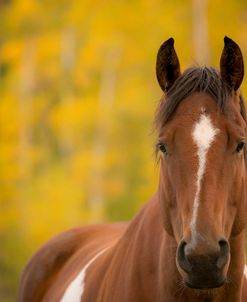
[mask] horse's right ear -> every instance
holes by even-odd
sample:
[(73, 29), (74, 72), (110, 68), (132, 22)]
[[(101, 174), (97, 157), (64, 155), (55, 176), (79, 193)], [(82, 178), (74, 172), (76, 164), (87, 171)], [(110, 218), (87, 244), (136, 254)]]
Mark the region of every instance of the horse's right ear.
[(180, 64), (176, 53), (174, 47), (174, 39), (170, 38), (162, 44), (159, 50), (157, 55), (156, 68), (156, 75), (160, 86), (163, 91), (168, 91), (175, 81), (180, 75)]
[(240, 49), (238, 45), (231, 39), (225, 36), (224, 41), (224, 48), (221, 56), (220, 63), (220, 72), (222, 77), (228, 84), (228, 85), (236, 91), (240, 86), (242, 82), (244, 75), (244, 68), (243, 57)]

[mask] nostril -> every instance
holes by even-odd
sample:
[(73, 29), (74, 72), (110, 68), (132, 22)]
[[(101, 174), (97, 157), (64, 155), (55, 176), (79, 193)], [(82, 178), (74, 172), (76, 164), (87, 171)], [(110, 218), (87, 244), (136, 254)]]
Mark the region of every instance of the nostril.
[(183, 240), (182, 240), (179, 245), (177, 251), (177, 260), (180, 267), (187, 273), (191, 271), (191, 266), (186, 256), (185, 252), (185, 248), (187, 243)]
[(220, 270), (221, 269), (224, 267), (228, 260), (229, 254), (229, 244), (227, 240), (223, 239), (222, 239), (218, 242), (220, 249), (219, 258), (218, 258), (217, 262), (217, 266)]
[(222, 239), (222, 241), (221, 239), (218, 243), (220, 247), (220, 254), (228, 254), (229, 252), (229, 244), (227, 240)]
[(224, 239), (221, 239), (221, 241), (220, 239), (218, 243), (221, 248), (226, 248), (224, 247), (228, 246), (228, 241)]

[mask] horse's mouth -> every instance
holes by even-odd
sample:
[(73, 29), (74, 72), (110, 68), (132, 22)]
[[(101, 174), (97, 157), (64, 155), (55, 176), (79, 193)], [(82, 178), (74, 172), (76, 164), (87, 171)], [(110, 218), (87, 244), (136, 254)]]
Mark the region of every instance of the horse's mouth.
[(185, 285), (190, 288), (192, 289), (199, 290), (211, 290), (219, 288), (223, 286), (226, 282), (226, 278), (223, 279), (217, 282), (210, 282), (210, 280), (204, 283), (205, 282), (193, 282), (185, 281)]

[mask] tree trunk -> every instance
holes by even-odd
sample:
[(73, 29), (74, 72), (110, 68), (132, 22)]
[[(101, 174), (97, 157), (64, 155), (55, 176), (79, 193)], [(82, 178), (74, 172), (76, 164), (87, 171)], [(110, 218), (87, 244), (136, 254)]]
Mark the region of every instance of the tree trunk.
[(195, 57), (196, 61), (200, 64), (207, 65), (210, 63), (210, 54), (208, 36), (208, 18), (207, 14), (208, 6), (208, 1), (206, 0), (192, 0), (193, 12), (193, 38)]
[(103, 182), (104, 178), (104, 165), (105, 155), (107, 151), (107, 114), (110, 110), (113, 104), (114, 100), (116, 77), (116, 69), (119, 62), (120, 54), (119, 48), (113, 48), (108, 50), (106, 54), (105, 62), (102, 69), (101, 80), (99, 92), (99, 109), (100, 115), (98, 120), (97, 131), (96, 137), (93, 146), (92, 154), (93, 158), (93, 165), (91, 169), (90, 177), (89, 192), (89, 205), (90, 209), (94, 210), (100, 215), (103, 208), (104, 202)]

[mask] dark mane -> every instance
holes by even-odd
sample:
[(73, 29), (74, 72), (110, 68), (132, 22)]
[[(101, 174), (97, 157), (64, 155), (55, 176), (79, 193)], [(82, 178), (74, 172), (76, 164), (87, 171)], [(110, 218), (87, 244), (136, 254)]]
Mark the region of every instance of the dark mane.
[(211, 67), (193, 67), (188, 69), (177, 79), (173, 85), (169, 90), (162, 98), (159, 105), (156, 113), (155, 122), (155, 127), (158, 132), (161, 130), (171, 117), (175, 111), (180, 102), (188, 96), (195, 92), (205, 92), (210, 94), (215, 100), (221, 110), (225, 110), (229, 96), (232, 95), (233, 91), (225, 81), (221, 77), (221, 76), (217, 70)]

